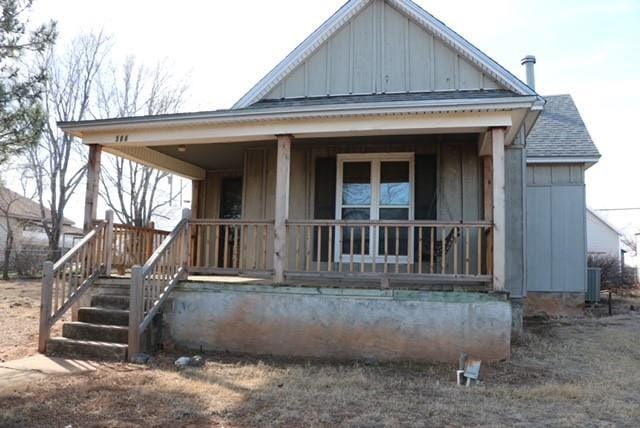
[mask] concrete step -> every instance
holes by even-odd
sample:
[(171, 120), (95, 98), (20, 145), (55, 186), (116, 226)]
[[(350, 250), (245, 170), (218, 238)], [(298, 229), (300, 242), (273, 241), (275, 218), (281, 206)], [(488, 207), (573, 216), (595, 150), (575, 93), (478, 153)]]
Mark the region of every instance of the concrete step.
[(63, 324), (63, 338), (85, 341), (90, 341), (114, 343), (127, 344), (128, 340), (128, 327), (121, 326), (107, 325), (92, 324), (81, 322), (68, 322)]
[(110, 309), (95, 307), (83, 307), (78, 310), (78, 321), (91, 324), (119, 326), (128, 326), (129, 316), (129, 310)]
[(98, 289), (105, 293), (105, 294), (129, 296), (129, 291), (131, 280), (130, 278), (112, 277), (102, 277), (97, 279), (93, 287), (93, 288)]
[(79, 340), (75, 340), (66, 338), (56, 337), (47, 341), (46, 354), (55, 356), (58, 355), (66, 357), (75, 357), (114, 361), (126, 361), (128, 345), (123, 344), (100, 342)]
[(130, 300), (129, 296), (121, 295), (104, 294), (102, 295), (96, 295), (92, 297), (91, 302), (91, 307), (98, 307), (108, 309), (113, 309), (128, 310)]

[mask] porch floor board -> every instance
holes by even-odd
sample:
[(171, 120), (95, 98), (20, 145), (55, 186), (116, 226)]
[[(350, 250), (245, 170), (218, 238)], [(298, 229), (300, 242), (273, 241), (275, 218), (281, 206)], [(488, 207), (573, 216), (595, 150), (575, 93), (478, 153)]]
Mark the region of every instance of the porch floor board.
[[(406, 280), (391, 280), (388, 288), (382, 287), (379, 280), (367, 279), (354, 280), (347, 278), (291, 278), (286, 280), (284, 284), (277, 284), (270, 278), (251, 276), (243, 276), (191, 275), (181, 283), (201, 283), (221, 285), (241, 285), (278, 287), (323, 288), (377, 290), (383, 289), (452, 292), (463, 292), (488, 293), (492, 291), (491, 285), (480, 281), (476, 283), (467, 281), (456, 282), (413, 282)], [(109, 279), (128, 279), (131, 275), (111, 275)]]

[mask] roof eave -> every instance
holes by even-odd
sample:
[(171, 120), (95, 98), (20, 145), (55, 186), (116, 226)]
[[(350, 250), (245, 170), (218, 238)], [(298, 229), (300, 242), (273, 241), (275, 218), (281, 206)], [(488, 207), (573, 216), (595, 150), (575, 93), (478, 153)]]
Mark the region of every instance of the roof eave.
[(597, 163), (601, 158), (601, 156), (573, 156), (569, 157), (551, 156), (534, 156), (527, 158), (527, 164), (585, 164), (587, 168), (589, 168)]
[(308, 118), (341, 117), (368, 115), (407, 114), (416, 113), (446, 113), (476, 111), (531, 109), (535, 108), (537, 97), (505, 97), (507, 98), (458, 100), (414, 101), (328, 105), (262, 109), (232, 110), (217, 112), (140, 117), (86, 121), (80, 122), (58, 122), (58, 126), (65, 132), (80, 138), (87, 132), (102, 130), (148, 127), (161, 124), (165, 126), (190, 126), (273, 120), (291, 120)]

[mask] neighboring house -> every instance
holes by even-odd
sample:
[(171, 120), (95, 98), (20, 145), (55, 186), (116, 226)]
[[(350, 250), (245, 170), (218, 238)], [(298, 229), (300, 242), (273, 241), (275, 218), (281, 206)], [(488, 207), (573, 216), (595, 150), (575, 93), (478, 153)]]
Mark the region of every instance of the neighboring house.
[[(312, 357), (456, 361), (462, 351), (486, 360), (509, 358), (512, 326), (522, 326), (522, 304), (530, 294), (583, 304), (586, 260), (584, 173), (599, 157), (569, 96), (549, 97), (549, 108), (539, 119), (547, 101), (534, 90), (533, 57), (526, 58), (528, 85), (410, 0), (350, 0), (228, 110), (58, 124), (90, 147), (85, 224), (95, 221), (100, 153), (104, 151), (194, 180), (192, 210), (142, 268), (133, 267), (131, 279), (97, 279), (100, 274), (110, 274), (111, 252), (103, 254), (83, 271), (81, 292), (93, 285), (93, 294), (130, 286), (128, 345), (79, 343), (77, 337), (103, 339), (90, 324), (77, 323), (66, 330), (66, 339), (49, 339), (50, 326), (69, 306), (53, 304), (50, 321), (42, 324), (40, 350), (66, 350), (68, 346), (134, 356), (154, 316), (162, 309), (164, 344), (187, 348)], [(111, 235), (109, 223), (99, 225), (85, 240), (89, 254)], [(65, 286), (64, 280), (57, 279), (65, 264), (45, 279), (44, 290)], [(92, 307), (79, 309), (80, 320), (91, 321)]]
[[(42, 217), (39, 203), (29, 199), (5, 187), (0, 187), (0, 253), (5, 251), (7, 240), (7, 216), (9, 221), (9, 227), (12, 231), (14, 236), (13, 248), (15, 252), (36, 251), (45, 251), (48, 247), (48, 239), (42, 224)], [(64, 222), (63, 246), (63, 250), (70, 250), (84, 235), (82, 230), (73, 226), (74, 222), (65, 218)], [(50, 211), (45, 208), (45, 215), (50, 219)]]
[(587, 246), (588, 254), (594, 256), (606, 256), (616, 258), (622, 266), (624, 262), (623, 254), (627, 252), (621, 241), (623, 234), (619, 231), (610, 223), (595, 211), (587, 208)]

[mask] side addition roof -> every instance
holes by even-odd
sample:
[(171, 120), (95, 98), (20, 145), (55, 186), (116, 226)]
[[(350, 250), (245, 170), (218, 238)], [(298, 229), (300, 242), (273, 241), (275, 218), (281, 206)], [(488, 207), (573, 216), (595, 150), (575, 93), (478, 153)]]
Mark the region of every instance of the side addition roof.
[(564, 162), (571, 163), (594, 163), (598, 161), (601, 155), (593, 141), (573, 99), (570, 95), (558, 95), (554, 96), (545, 96), (547, 103), (542, 113), (527, 139), (527, 157), (529, 163), (543, 163), (547, 162), (556, 163)]

